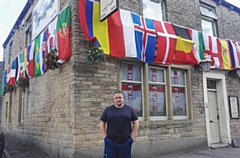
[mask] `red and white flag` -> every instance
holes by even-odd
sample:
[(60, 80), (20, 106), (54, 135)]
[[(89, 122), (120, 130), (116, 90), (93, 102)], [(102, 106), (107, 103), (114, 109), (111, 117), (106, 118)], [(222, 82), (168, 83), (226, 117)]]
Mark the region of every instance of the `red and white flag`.
[(157, 47), (155, 53), (155, 58), (154, 62), (156, 63), (163, 64), (172, 64), (173, 62), (174, 52), (175, 54), (176, 41), (177, 41), (175, 33), (171, 23), (167, 22), (159, 21), (155, 21), (154, 19), (154, 23), (157, 33)]
[(218, 53), (219, 48), (217, 47), (219, 47), (218, 43), (217, 39), (218, 41), (217, 37), (207, 35), (203, 33), (203, 37), (204, 45), (205, 50), (204, 50), (207, 55), (208, 59), (212, 60), (211, 67), (214, 68), (220, 68), (220, 66), (221, 68), (222, 58), (221, 54)]

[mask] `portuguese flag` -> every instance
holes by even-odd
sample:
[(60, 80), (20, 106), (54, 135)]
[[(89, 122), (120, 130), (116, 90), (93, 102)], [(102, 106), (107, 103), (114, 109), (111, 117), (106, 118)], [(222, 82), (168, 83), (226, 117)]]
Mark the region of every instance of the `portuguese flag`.
[(68, 59), (71, 55), (70, 40), (70, 7), (68, 6), (59, 14), (57, 22), (57, 32), (58, 50), (58, 55), (60, 60), (64, 60)]

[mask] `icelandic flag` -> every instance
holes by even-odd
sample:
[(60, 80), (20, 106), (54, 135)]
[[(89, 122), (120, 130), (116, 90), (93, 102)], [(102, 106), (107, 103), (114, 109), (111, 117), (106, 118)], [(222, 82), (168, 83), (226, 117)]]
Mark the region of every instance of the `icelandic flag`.
[(134, 13), (132, 13), (132, 18), (134, 26), (135, 32), (135, 37), (137, 53), (137, 58), (142, 61), (148, 63), (153, 63), (154, 61), (155, 54), (156, 40), (156, 31), (153, 20), (140, 16)]

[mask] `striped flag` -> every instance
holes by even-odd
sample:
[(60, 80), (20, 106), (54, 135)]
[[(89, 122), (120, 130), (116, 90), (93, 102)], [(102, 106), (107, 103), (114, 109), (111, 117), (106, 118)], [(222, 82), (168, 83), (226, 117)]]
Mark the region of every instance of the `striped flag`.
[(115, 12), (108, 18), (102, 22), (100, 22), (99, 7), (99, 3), (89, 0), (79, 0), (79, 10), (80, 24), (83, 32), (88, 40), (92, 41), (97, 40), (100, 45), (101, 49), (103, 50), (106, 55), (120, 57), (137, 57), (135, 40), (135, 36), (132, 17), (132, 13), (129, 11), (121, 10), (121, 9)]
[(204, 54), (203, 41), (202, 32), (197, 31), (197, 30), (192, 29), (188, 29), (190, 35), (194, 43), (192, 51), (192, 53), (199, 64), (202, 61), (200, 60), (204, 60)]
[(220, 63), (221, 67), (222, 68), (226, 69), (231, 70), (232, 66), (232, 64), (230, 58), (230, 53), (228, 43), (229, 42), (225, 39), (218, 38), (218, 44), (221, 45), (217, 48), (219, 48), (219, 53), (221, 53), (222, 59), (222, 63)]
[(228, 42), (230, 54), (232, 65), (232, 69), (237, 68), (239, 68), (240, 66), (240, 43), (238, 42), (233, 41), (229, 40), (228, 41)]
[(157, 43), (154, 62), (160, 64), (172, 64), (173, 62), (173, 58), (175, 53), (176, 41), (176, 36), (171, 23), (167, 22), (159, 21), (154, 20), (154, 24), (157, 32)]
[(26, 57), (27, 53), (27, 48), (19, 54), (18, 57), (19, 61), (18, 59), (18, 72), (16, 80), (18, 83), (19, 79), (20, 78), (25, 78), (26, 76), (25, 77), (27, 65), (27, 55)]
[(16, 78), (18, 73), (18, 57), (18, 56), (14, 58), (16, 59), (13, 60), (8, 68), (8, 84), (13, 85), (14, 86), (16, 82)]
[(187, 28), (185, 28), (175, 25), (173, 25), (174, 30), (177, 36), (177, 42), (175, 52), (174, 64), (184, 64), (195, 65), (199, 63), (197, 59), (196, 59), (194, 54), (193, 51), (192, 52), (194, 42), (193, 42), (191, 37), (189, 33)]
[(33, 40), (32, 44), (27, 47), (27, 66), (26, 71), (29, 78), (34, 78), (34, 42)]

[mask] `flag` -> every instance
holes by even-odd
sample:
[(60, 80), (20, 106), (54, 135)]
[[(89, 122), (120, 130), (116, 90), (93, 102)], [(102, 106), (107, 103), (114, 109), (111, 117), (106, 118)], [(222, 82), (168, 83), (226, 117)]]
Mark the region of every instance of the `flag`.
[(232, 69), (237, 68), (239, 68), (240, 66), (240, 43), (238, 42), (233, 41), (229, 40), (228, 41), (228, 42), (230, 54), (232, 65)]
[(86, 0), (79, 0), (79, 10), (80, 24), (83, 32), (88, 41), (92, 41), (96, 40), (100, 44), (100, 48), (103, 50), (106, 55), (120, 57), (137, 57), (134, 30), (132, 18), (132, 13), (129, 11), (121, 10), (121, 9), (113, 13), (112, 15), (102, 22), (100, 22), (100, 16), (99, 3), (94, 1)]
[(26, 76), (25, 77), (26, 72), (27, 62), (27, 55), (26, 57), (27, 53), (27, 48), (19, 54), (18, 57), (19, 61), (18, 59), (18, 72), (16, 80), (18, 83), (19, 79), (20, 78), (25, 78)]
[(68, 6), (59, 14), (57, 22), (57, 32), (58, 50), (58, 55), (60, 60), (64, 60), (68, 59), (71, 55), (71, 51), (70, 44), (71, 46), (70, 37), (70, 17), (71, 19), (70, 11), (70, 7)]
[(27, 47), (27, 56), (26, 54), (27, 58), (27, 66), (26, 71), (29, 78), (34, 78), (34, 42), (33, 40), (32, 44)]
[(45, 63), (44, 62), (44, 58), (47, 56), (48, 52), (48, 47), (47, 42), (49, 34), (48, 32), (48, 30), (49, 32), (48, 27), (41, 33), (40, 38), (40, 55), (39, 53), (40, 57), (40, 62), (41, 74), (45, 73), (48, 69)]
[(34, 57), (35, 61), (34, 72), (34, 76), (37, 77), (38, 77), (45, 73), (45, 71), (43, 62), (44, 58), (44, 52), (40, 50), (40, 42), (42, 38), (40, 38), (44, 35), (40, 34), (34, 41)]
[(142, 17), (136, 14), (132, 13), (132, 17), (135, 31), (135, 37), (137, 53), (137, 58), (142, 61), (145, 62), (150, 63), (154, 62), (155, 51), (156, 43), (156, 31), (153, 20)]
[(11, 67), (10, 69), (11, 64), (7, 66), (6, 73), (6, 83), (8, 83), (10, 78), (10, 73)]
[[(94, 36), (94, 24), (95, 20), (97, 23), (99, 19), (100, 22), (100, 13), (98, 12), (99, 10), (99, 3), (89, 0), (78, 0), (79, 7), (78, 5), (79, 12), (80, 24), (80, 25), (84, 34), (87, 39), (87, 40), (91, 41), (96, 40), (96, 33)], [(103, 29), (106, 28), (106, 20), (101, 23), (99, 22), (100, 25), (98, 26), (101, 28), (102, 32), (107, 32)]]
[(188, 29), (190, 35), (194, 43), (193, 48), (191, 53), (195, 56), (195, 58), (198, 62), (199, 63), (202, 61), (200, 60), (204, 60), (204, 54), (203, 41), (202, 32), (200, 32), (196, 30), (192, 29)]
[(159, 21), (154, 20), (154, 24), (157, 32), (157, 44), (155, 53), (155, 57), (154, 62), (160, 64), (172, 64), (173, 62), (173, 58), (175, 53), (176, 41), (176, 36), (171, 23), (167, 22)]
[(217, 52), (220, 50), (219, 45), (217, 41), (217, 38), (213, 36), (209, 36), (209, 35), (203, 33), (204, 49), (204, 51), (207, 55), (208, 59), (212, 60), (211, 67), (214, 68), (222, 68), (224, 67), (221, 65), (219, 64), (223, 63), (222, 60), (222, 56)]
[(18, 56), (14, 58), (16, 59), (13, 60), (8, 68), (8, 77), (9, 75), (8, 84), (9, 84), (14, 86), (16, 82), (16, 78), (18, 73), (18, 57)]
[(7, 69), (3, 70), (2, 79), (1, 88), (0, 95), (4, 95), (5, 93), (4, 86), (5, 88), (7, 75), (7, 70), (5, 70)]
[(47, 27), (48, 32), (47, 30), (48, 35), (46, 36), (48, 36), (47, 39), (47, 44), (48, 54), (52, 48), (54, 51), (56, 48), (56, 50), (58, 49), (57, 38), (56, 27), (57, 29), (57, 18), (55, 18)]
[(192, 50), (194, 42), (193, 42), (191, 37), (189, 33), (187, 28), (185, 28), (175, 25), (173, 25), (174, 30), (177, 36), (177, 42), (175, 50), (174, 64), (187, 64), (194, 65), (198, 64), (198, 60), (196, 59)]
[(232, 66), (232, 64), (230, 58), (230, 53), (228, 43), (229, 42), (225, 39), (218, 38), (218, 44), (221, 46), (217, 48), (220, 48), (218, 52), (219, 52), (222, 57), (222, 63), (220, 63), (221, 67), (222, 68), (226, 69), (231, 70)]

